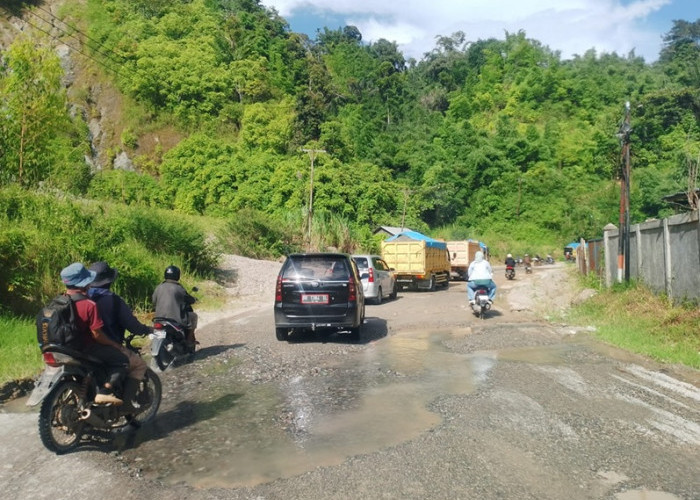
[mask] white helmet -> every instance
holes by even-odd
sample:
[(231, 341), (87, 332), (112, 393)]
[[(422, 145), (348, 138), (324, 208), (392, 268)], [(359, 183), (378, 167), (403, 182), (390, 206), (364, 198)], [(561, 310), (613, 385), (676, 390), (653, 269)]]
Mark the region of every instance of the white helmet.
[(508, 253), (507, 256), (507, 258), (512, 258), (512, 254)]

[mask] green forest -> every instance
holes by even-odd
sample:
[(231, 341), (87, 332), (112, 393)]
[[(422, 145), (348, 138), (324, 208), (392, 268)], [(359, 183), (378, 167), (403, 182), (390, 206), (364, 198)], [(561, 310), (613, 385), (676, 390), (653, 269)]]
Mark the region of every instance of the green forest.
[[(650, 64), (634, 54), (600, 54), (592, 50), (564, 61), (558, 52), (519, 31), (499, 38), (473, 40), (462, 31), (438, 37), (434, 48), (419, 60), (407, 59), (390, 40), (366, 43), (356, 27), (318, 30), (315, 39), (292, 31), (284, 19), (255, 0), (69, 0), (52, 13), (43, 2), (11, 1), (0, 12), (6, 22), (12, 15), (27, 20), (28, 27), (0, 52), (0, 291), (4, 308), (27, 312), (52, 290), (51, 277), (72, 260), (110, 259), (147, 283), (157, 282), (164, 260), (179, 262), (189, 273), (205, 275), (215, 266), (217, 247), (255, 257), (275, 258), (293, 249), (377, 250), (372, 231), (379, 225), (404, 226), (444, 239), (474, 238), (487, 242), (496, 253), (559, 249), (573, 239), (599, 237), (605, 224), (619, 220), (620, 131), (629, 101), (631, 128), (631, 218), (633, 223), (687, 209), (664, 202), (664, 196), (695, 189), (700, 158), (700, 20), (677, 20), (666, 35), (658, 60)], [(93, 156), (90, 121), (96, 115), (95, 88), (114, 90), (120, 118), (97, 166), (85, 160)], [(132, 300), (142, 303), (149, 295), (136, 282), (123, 284)], [(55, 47), (62, 42), (73, 48), (70, 76)], [(134, 164), (132, 169), (115, 168), (115, 158), (124, 152)], [(216, 246), (206, 237), (210, 227), (218, 228)]]

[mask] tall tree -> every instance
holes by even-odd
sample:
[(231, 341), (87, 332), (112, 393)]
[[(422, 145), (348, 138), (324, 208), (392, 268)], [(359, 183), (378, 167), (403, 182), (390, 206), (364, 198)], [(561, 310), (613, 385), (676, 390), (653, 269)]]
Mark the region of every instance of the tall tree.
[(36, 45), (32, 40), (21, 38), (14, 42), (4, 56), (6, 63), (4, 71), (0, 76), (0, 109), (4, 115), (0, 123), (0, 183), (17, 182), (23, 186), (34, 185), (47, 176), (51, 168), (52, 142), (61, 126), (67, 122), (66, 101), (65, 95), (61, 82), (62, 71), (58, 57), (50, 48)]

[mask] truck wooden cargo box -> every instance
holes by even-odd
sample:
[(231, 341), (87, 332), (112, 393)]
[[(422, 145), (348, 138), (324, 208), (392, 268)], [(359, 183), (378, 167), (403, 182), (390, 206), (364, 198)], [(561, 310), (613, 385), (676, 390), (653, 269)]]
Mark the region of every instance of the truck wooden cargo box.
[(435, 240), (419, 233), (411, 231), (406, 231), (382, 242), (382, 257), (395, 272), (397, 286), (401, 289), (420, 289), (433, 290), (439, 285), (446, 288), (449, 284), (450, 270), (450, 263), (446, 242)]
[(446, 242), (451, 262), (451, 277), (454, 279), (466, 280), (468, 267), (474, 259), (476, 252), (481, 250), (481, 246), (478, 241), (466, 240), (461, 240), (457, 241), (450, 241)]

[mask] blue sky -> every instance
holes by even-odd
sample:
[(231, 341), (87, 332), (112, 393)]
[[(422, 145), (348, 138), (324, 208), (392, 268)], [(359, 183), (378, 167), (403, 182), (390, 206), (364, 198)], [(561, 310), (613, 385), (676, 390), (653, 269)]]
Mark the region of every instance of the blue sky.
[(275, 8), (289, 23), (292, 31), (307, 33), (313, 40), (317, 29), (325, 27), (335, 29), (347, 25), (356, 25), (366, 43), (383, 38), (396, 42), (406, 57), (422, 58), (423, 54), (435, 48), (435, 36), (448, 36), (457, 31), (463, 31), (468, 41), (489, 38), (503, 39), (505, 31), (513, 33), (524, 30), (526, 35), (561, 53), (565, 59), (593, 48), (599, 53), (617, 53), (625, 56), (632, 50), (648, 62), (656, 61), (662, 46), (662, 36), (670, 31), (674, 18), (693, 22), (700, 18), (700, 0), (260, 0), (263, 5)]

